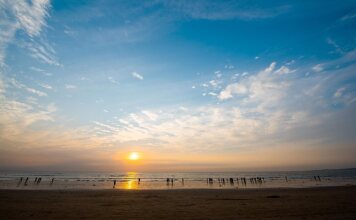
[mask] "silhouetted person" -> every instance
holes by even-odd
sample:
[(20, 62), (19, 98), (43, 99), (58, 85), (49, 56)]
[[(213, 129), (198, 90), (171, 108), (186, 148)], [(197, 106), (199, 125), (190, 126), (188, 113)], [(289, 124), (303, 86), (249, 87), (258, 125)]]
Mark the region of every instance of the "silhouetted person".
[(166, 180), (167, 185), (169, 185), (170, 179), (168, 177)]
[(24, 185), (28, 185), (28, 183), (29, 177), (27, 177), (25, 181)]
[(318, 180), (321, 181), (320, 175), (319, 177), (318, 175)]
[(37, 184), (41, 184), (40, 183), (42, 179), (40, 176), (37, 181)]
[(141, 181), (139, 177), (138, 179), (138, 184), (140, 184), (140, 180)]
[(52, 178), (50, 185), (53, 185), (54, 182), (54, 178)]
[(35, 184), (37, 181), (37, 176), (34, 181)]
[(233, 178), (228, 179), (230, 180), (230, 184), (233, 185), (234, 185), (234, 181)]
[(117, 187), (116, 186), (116, 180), (114, 180), (113, 183), (113, 188)]

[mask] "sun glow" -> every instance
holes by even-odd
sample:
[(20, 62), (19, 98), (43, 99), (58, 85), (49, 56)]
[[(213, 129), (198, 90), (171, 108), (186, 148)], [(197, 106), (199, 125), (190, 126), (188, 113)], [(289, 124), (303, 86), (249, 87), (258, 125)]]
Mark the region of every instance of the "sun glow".
[(136, 152), (131, 152), (129, 156), (129, 160), (138, 160), (140, 157), (140, 155)]

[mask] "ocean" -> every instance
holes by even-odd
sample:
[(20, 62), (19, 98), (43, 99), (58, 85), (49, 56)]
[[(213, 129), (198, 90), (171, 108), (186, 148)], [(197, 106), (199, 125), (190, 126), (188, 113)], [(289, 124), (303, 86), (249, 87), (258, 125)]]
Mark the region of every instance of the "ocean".
[[(11, 172), (0, 171), (0, 189), (19, 189), (24, 190), (45, 189), (71, 189), (75, 190), (86, 189), (143, 189), (189, 189), (193, 188), (198, 189), (227, 189), (234, 188), (238, 189), (259, 188), (295, 188), (312, 187), (333, 186), (356, 185), (356, 168), (352, 169), (342, 169), (324, 170), (302, 171), (244, 172), (189, 172), (159, 173), (121, 172), (117, 173), (89, 172)], [(37, 180), (41, 177), (41, 181)]]

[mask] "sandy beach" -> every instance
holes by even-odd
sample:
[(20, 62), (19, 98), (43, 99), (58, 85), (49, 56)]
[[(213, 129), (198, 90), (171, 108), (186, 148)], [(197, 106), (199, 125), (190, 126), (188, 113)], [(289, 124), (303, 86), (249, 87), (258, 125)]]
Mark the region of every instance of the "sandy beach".
[(315, 219), (356, 219), (356, 186), (345, 186), (343, 187), (329, 187), (286, 189), (246, 189), (242, 190), (226, 189), (143, 190), (0, 190), (0, 219)]

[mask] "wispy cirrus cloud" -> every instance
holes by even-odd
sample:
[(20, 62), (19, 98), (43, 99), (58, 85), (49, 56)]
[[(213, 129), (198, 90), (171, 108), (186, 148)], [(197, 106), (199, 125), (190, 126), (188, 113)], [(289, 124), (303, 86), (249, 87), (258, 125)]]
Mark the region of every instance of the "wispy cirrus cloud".
[(66, 84), (65, 87), (67, 89), (75, 89), (78, 87), (76, 85), (70, 84)]
[(27, 49), (31, 52), (30, 55), (31, 56), (37, 60), (41, 61), (43, 63), (56, 66), (62, 66), (59, 62), (56, 56), (56, 53), (52, 46), (47, 42), (45, 40), (41, 39), (42, 40), (26, 42), (25, 44), (24, 44)]
[[(95, 29), (82, 29), (78, 32), (84, 34), (90, 39), (101, 44), (125, 43), (129, 43), (145, 41), (171, 32), (176, 29), (176, 23), (189, 20), (246, 20), (244, 21), (273, 18), (288, 12), (292, 6), (285, 4), (272, 4), (244, 2), (240, 1), (211, 1), (207, 0), (191, 1), (163, 1), (160, 0), (156, 1), (141, 1), (140, 3), (129, 1), (120, 1), (120, 3), (111, 0), (108, 5), (97, 2), (93, 2), (86, 4), (84, 10), (73, 10), (63, 16), (62, 20), (75, 20), (80, 23), (85, 23), (90, 21), (106, 19), (110, 18), (118, 20), (117, 24), (105, 27), (101, 27), (99, 32)], [(116, 11), (113, 13), (109, 7), (115, 7)], [(117, 11), (121, 16), (117, 16)]]
[[(323, 143), (343, 134), (336, 133), (331, 136), (332, 126), (328, 121), (337, 118), (350, 117), (350, 112), (344, 115), (330, 109), (334, 104), (343, 105), (345, 109), (355, 108), (356, 93), (338, 85), (344, 80), (355, 77), (354, 64), (345, 68), (329, 70), (329, 75), (317, 74), (307, 77), (301, 77), (310, 66), (304, 67), (292, 68), (290, 62), (279, 66), (277, 62), (273, 62), (268, 66), (260, 71), (240, 78), (238, 82), (230, 82), (222, 88), (218, 94), (211, 92), (212, 98), (222, 101), (219, 105), (204, 105), (185, 108), (174, 108), (163, 111), (146, 109), (139, 112), (134, 112), (122, 118), (95, 123), (96, 127), (94, 129), (98, 136), (107, 143), (114, 143), (125, 146), (130, 145), (153, 146), (163, 149), (182, 149), (190, 151), (200, 150), (209, 151), (234, 150), (245, 147), (267, 145), (275, 141), (280, 142), (300, 141), (300, 136), (304, 141)], [(345, 57), (331, 62), (326, 66), (337, 65), (345, 61)], [(305, 135), (305, 131), (310, 131), (310, 135)], [(207, 85), (204, 89), (215, 87)], [(330, 87), (335, 89), (330, 92)]]
[(120, 83), (116, 80), (111, 76), (110, 76), (107, 78), (111, 83), (119, 85), (118, 84)]
[(55, 105), (52, 103), (43, 106), (39, 104), (37, 99), (33, 98), (26, 101), (22, 101), (19, 97), (14, 97), (8, 89), (12, 89), (10, 88), (13, 87), (26, 90), (26, 91), (39, 96), (46, 96), (47, 94), (29, 87), (16, 81), (14, 78), (9, 81), (4, 81), (2, 77), (0, 77), (0, 100), (2, 104), (0, 107), (0, 138), (3, 143), (6, 140), (20, 140), (23, 138), (27, 139), (29, 137), (27, 133), (31, 131), (30, 125), (31, 126), (38, 122), (49, 121), (54, 121), (53, 113), (55, 113), (57, 109)]
[(144, 78), (142, 75), (136, 72), (132, 72), (131, 75), (135, 78), (141, 80), (145, 79)]
[(46, 89), (51, 90), (54, 88), (50, 85), (48, 84), (40, 84), (40, 86)]
[(43, 92), (33, 88), (27, 86), (19, 82), (15, 79), (14, 78), (10, 78), (9, 80), (8, 78), (9, 83), (14, 87), (19, 89), (23, 89), (28, 92), (35, 94), (42, 97), (43, 96), (47, 96), (47, 93)]
[(49, 44), (39, 37), (42, 30), (47, 25), (46, 18), (49, 17), (49, 11), (51, 7), (49, 0), (16, 1), (4, 0), (0, 2), (1, 15), (0, 30), (0, 65), (5, 66), (6, 49), (8, 45), (13, 42), (17, 31), (23, 31), (28, 36), (29, 40), (22, 43), (18, 46), (26, 45), (24, 47), (30, 51), (30, 56), (34, 57), (34, 58), (51, 65), (60, 65), (56, 58), (54, 50)]
[(168, 8), (172, 10), (195, 19), (218, 20), (243, 19), (262, 19), (274, 17), (279, 15), (288, 11), (290, 7), (289, 5), (278, 5), (274, 7), (269, 7), (251, 4), (252, 3), (246, 3), (239, 1), (212, 1), (201, 0), (197, 1), (159, 1), (163, 4)]

